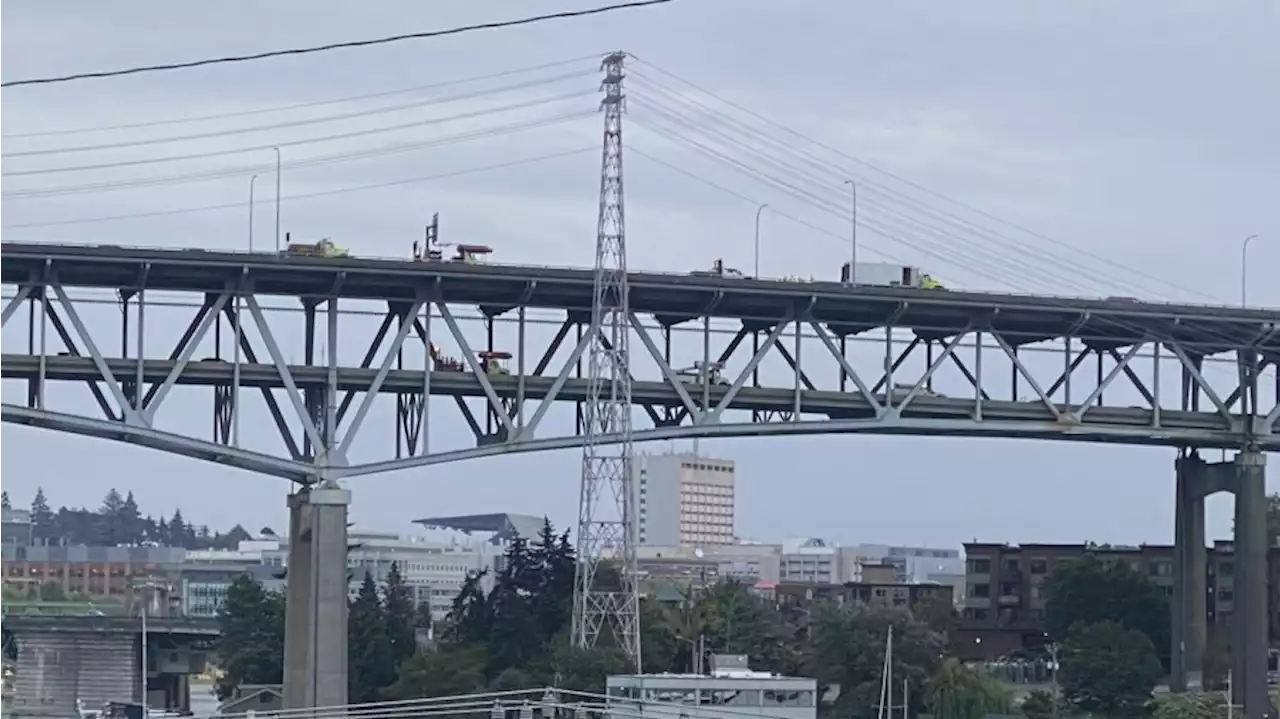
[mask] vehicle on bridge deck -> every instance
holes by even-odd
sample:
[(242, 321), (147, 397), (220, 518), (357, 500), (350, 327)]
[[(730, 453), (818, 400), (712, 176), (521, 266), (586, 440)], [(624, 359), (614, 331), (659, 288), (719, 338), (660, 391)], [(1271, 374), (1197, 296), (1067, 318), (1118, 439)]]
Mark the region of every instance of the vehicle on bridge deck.
[(506, 376), (512, 374), (505, 363), (512, 358), (512, 353), (504, 351), (485, 350), (478, 352), (481, 366), (487, 375), (494, 376)]
[[(857, 262), (852, 283), (859, 285), (865, 285), (922, 289), (945, 289), (940, 282), (917, 267), (880, 262), (865, 263)], [(841, 282), (850, 282), (850, 263), (846, 262), (841, 267)]]
[(298, 256), (332, 258), (346, 258), (350, 256), (347, 249), (337, 245), (326, 237), (314, 243), (296, 243), (290, 242), (286, 233), (286, 248), (282, 254), (289, 256)]
[(715, 385), (731, 385), (730, 381), (723, 376), (724, 364), (719, 362), (706, 363), (698, 361), (691, 366), (678, 370), (676, 374), (681, 382), (688, 384), (701, 385), (705, 379), (708, 384)]
[(696, 270), (689, 273), (691, 276), (708, 277), (717, 277), (731, 279), (743, 279), (747, 277), (742, 271), (732, 268), (726, 267), (722, 259), (716, 259), (713, 264), (711, 270)]
[[(914, 386), (913, 384), (895, 384), (889, 392), (888, 399), (895, 404), (902, 402), (910, 393)], [(925, 397), (944, 398), (944, 395), (935, 391), (927, 385), (920, 388), (920, 390), (916, 393), (916, 397)], [(881, 392), (878, 399), (885, 400), (885, 395)]]
[(456, 358), (443, 355), (433, 342), (429, 347), (429, 351), (436, 371), (462, 372), (465, 370), (462, 362)]

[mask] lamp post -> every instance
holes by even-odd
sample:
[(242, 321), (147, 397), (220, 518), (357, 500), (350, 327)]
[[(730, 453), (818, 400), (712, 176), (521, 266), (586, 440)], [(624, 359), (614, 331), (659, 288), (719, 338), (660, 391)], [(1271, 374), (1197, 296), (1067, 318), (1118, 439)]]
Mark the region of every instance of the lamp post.
[(760, 268), (759, 264), (760, 254), (760, 230), (761, 216), (764, 210), (768, 207), (767, 203), (760, 205), (757, 210), (755, 218), (754, 253), (754, 269), (753, 278), (759, 279), (760, 274)]
[(1252, 234), (1244, 238), (1241, 249), (1241, 302), (1242, 306), (1247, 305), (1247, 283), (1248, 279), (1247, 264), (1247, 255), (1249, 247), (1252, 241), (1258, 237), (1258, 234)]
[(856, 184), (851, 178), (844, 181), (850, 187), (851, 197), (851, 243), (850, 266), (848, 277), (848, 284), (851, 285), (855, 284), (855, 270), (857, 258), (857, 195)]
[(280, 210), (281, 196), (280, 192), (281, 188), (281, 153), (279, 147), (271, 147), (276, 154), (275, 191), (275, 249), (278, 255), (280, 251), (280, 238), (281, 216)]
[(248, 237), (248, 248), (250, 252), (254, 252), (254, 216), (255, 194), (255, 185), (259, 175), (255, 174), (250, 178), (249, 189), (248, 214), (249, 218)]

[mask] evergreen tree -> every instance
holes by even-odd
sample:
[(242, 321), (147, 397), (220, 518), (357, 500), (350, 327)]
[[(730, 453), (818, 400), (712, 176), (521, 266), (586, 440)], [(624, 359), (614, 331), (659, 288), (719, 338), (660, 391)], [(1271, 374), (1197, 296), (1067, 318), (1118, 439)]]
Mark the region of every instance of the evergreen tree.
[(48, 542), (55, 538), (54, 515), (46, 498), (42, 488), (38, 488), (31, 506), (31, 519), (34, 538)]
[(395, 665), (387, 638), (387, 628), (383, 608), (372, 573), (366, 572), (358, 594), (350, 606), (348, 623), (349, 637), (349, 702), (354, 703), (376, 702), (382, 690), (392, 684), (396, 677)]
[(470, 572), (452, 603), (451, 608), (445, 619), (446, 626), (441, 639), (447, 647), (455, 649), (487, 641), (491, 622), (491, 615), (489, 607), (489, 597), (482, 591), (482, 581), (488, 570), (477, 572)]
[(194, 538), (194, 534), (192, 529), (185, 521), (180, 509), (175, 509), (168, 526), (167, 544), (176, 547), (187, 547), (191, 545)]
[(542, 640), (548, 642), (566, 627), (571, 618), (573, 589), (576, 567), (576, 557), (572, 546), (568, 541), (568, 533), (557, 536), (549, 520), (544, 520), (544, 525), (537, 541), (531, 549), (533, 569), (538, 577), (533, 609)]
[(7, 510), (12, 508), (10, 499), (7, 491), (0, 491), (0, 508)]
[(137, 545), (145, 541), (144, 523), (132, 490), (128, 491), (117, 515), (117, 523), (122, 535), (123, 542), (133, 545)]
[(233, 580), (217, 618), (220, 632), (214, 648), (216, 663), (224, 671), (214, 687), (218, 697), (224, 700), (230, 697), (235, 688), (242, 684), (277, 684), (282, 682), (285, 622), (284, 599), (279, 593), (267, 593), (261, 585), (245, 574)]
[(397, 563), (393, 562), (389, 570), (384, 591), (384, 611), (387, 641), (393, 663), (397, 667), (407, 659), (412, 656), (416, 648), (416, 609), (412, 589), (404, 583)]
[(168, 522), (162, 516), (155, 524), (155, 532), (152, 540), (161, 545), (166, 545), (169, 543), (170, 533)]
[(535, 657), (543, 654), (545, 648), (534, 609), (540, 582), (539, 572), (529, 545), (523, 537), (516, 536), (509, 543), (503, 557), (503, 567), (488, 601), (491, 618), (488, 636), (490, 662), (486, 672), (491, 676), (497, 676), (507, 669), (517, 669), (527, 667)]

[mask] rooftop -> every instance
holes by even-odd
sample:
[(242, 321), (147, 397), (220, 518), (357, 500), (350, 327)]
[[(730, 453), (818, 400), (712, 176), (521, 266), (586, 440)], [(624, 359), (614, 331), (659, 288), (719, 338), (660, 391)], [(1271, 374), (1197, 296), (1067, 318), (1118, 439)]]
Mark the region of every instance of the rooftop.
[(418, 519), (414, 522), (430, 529), (443, 529), (459, 531), (469, 535), (474, 532), (494, 533), (492, 540), (496, 543), (509, 540), (517, 535), (526, 539), (534, 539), (540, 534), (547, 519), (530, 515), (503, 513), (482, 514)]

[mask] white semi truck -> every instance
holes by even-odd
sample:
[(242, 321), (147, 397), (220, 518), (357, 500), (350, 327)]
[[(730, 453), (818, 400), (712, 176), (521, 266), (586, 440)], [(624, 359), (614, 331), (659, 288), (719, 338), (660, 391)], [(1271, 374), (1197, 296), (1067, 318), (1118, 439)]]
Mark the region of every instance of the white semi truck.
[[(917, 267), (880, 262), (858, 262), (855, 266), (852, 284), (880, 286), (903, 287), (922, 289), (944, 289), (941, 283)], [(841, 282), (849, 282), (850, 263), (845, 262), (841, 270)]]

